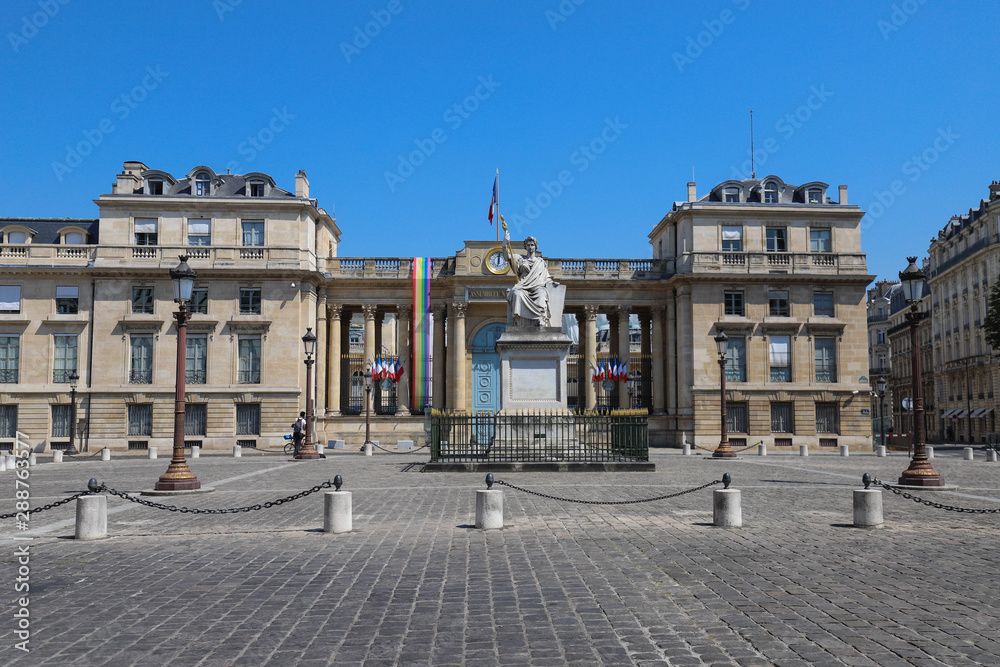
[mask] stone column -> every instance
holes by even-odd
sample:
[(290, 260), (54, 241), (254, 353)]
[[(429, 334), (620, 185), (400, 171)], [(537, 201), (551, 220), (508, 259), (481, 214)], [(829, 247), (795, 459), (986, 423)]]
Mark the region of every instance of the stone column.
[[(618, 347), (617, 354), (618, 358), (621, 363), (626, 363), (630, 357), (629, 312), (624, 306), (618, 306)], [(619, 383), (619, 407), (622, 409), (630, 408), (628, 390), (628, 380), (624, 380)]]
[(408, 305), (402, 305), (397, 308), (396, 347), (400, 363), (404, 369), (404, 373), (397, 386), (397, 414), (410, 414), (410, 380), (412, 376), (413, 366), (410, 353), (410, 332), (412, 307)]
[(329, 347), (327, 358), (327, 381), (326, 404), (326, 415), (340, 415), (341, 376), (342, 334), (342, 324), (341, 320), (342, 306), (337, 304), (327, 306), (327, 312), (330, 326)]
[(467, 308), (467, 302), (452, 302), (453, 336), (449, 334), (448, 346), (452, 354), (452, 363), (449, 381), (452, 390), (450, 396), (449, 407), (454, 410), (465, 411), (466, 369), (465, 316)]
[(327, 291), (324, 287), (319, 294), (317, 306), (317, 319), (316, 332), (317, 336), (315, 386), (315, 417), (325, 417), (326, 394), (327, 390), (326, 374), (327, 360), (327, 342), (328, 338), (327, 325)]
[(665, 387), (666, 409), (669, 414), (677, 415), (677, 399), (676, 354), (676, 306), (673, 291), (667, 294), (667, 301), (664, 324), (665, 328), (665, 362), (666, 378)]
[(433, 408), (440, 410), (445, 408), (446, 388), (446, 348), (445, 343), (446, 307), (438, 305), (432, 307), (433, 319), (433, 339), (432, 402)]
[(372, 304), (362, 306), (364, 318), (364, 351), (363, 368), (366, 369), (369, 362), (373, 362), (376, 352), (375, 346), (376, 332), (376, 320), (377, 306)]
[[(677, 330), (678, 372), (677, 386), (678, 398), (678, 406), (685, 414), (693, 416), (693, 399), (692, 390), (695, 372), (694, 365), (693, 316), (691, 290), (690, 286), (683, 286), (678, 291), (677, 296), (676, 313), (678, 318), (683, 324)], [(700, 341), (699, 345), (704, 346), (705, 341)]]
[(645, 371), (646, 365), (642, 365), (643, 371), (641, 381), (643, 399), (648, 405), (652, 413), (652, 399), (651, 394), (652, 382), (651, 371), (653, 362), (652, 357), (651, 332), (651, 314), (647, 312), (639, 314), (639, 318), (641, 331), (641, 353), (645, 359), (649, 359), (649, 371)]
[(599, 308), (595, 306), (584, 306), (584, 313), (585, 321), (581, 341), (584, 352), (585, 371), (582, 378), (585, 384), (585, 400), (583, 405), (587, 411), (593, 411), (596, 407), (597, 398), (595, 385), (592, 378), (597, 366), (597, 347), (596, 334), (597, 330), (596, 319)]
[(664, 397), (664, 334), (663, 321), (666, 308), (661, 305), (653, 305), (652, 310), (651, 348), (650, 352), (651, 362), (652, 388), (651, 405), (653, 414), (663, 414), (665, 404)]

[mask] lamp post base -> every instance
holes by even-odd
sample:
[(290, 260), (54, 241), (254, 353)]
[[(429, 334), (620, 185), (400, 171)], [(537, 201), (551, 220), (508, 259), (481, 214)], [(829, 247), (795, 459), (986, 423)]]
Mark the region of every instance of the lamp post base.
[(304, 444), (298, 453), (293, 456), (293, 460), (307, 460), (320, 459), (321, 457), (312, 444)]
[(940, 487), (946, 485), (941, 475), (932, 469), (928, 474), (907, 474), (912, 471), (907, 470), (902, 473), (897, 484), (901, 486), (922, 487)]
[(728, 441), (720, 443), (716, 450), (712, 453), (712, 458), (737, 458), (737, 453), (731, 446)]
[(161, 491), (184, 491), (201, 489), (201, 483), (188, 467), (186, 462), (182, 462), (178, 463), (172, 462), (169, 466), (167, 471), (162, 475), (154, 486), (154, 490)]

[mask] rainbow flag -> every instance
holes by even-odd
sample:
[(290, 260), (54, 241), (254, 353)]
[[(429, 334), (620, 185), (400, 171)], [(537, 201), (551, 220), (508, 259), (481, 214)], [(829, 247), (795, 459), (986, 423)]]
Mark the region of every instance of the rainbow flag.
[(412, 348), (413, 360), (411, 376), (412, 387), (411, 396), (411, 408), (419, 410), (429, 407), (428, 399), (430, 394), (432, 340), (431, 335), (430, 288), (432, 258), (415, 258), (412, 262), (412, 279), (413, 297)]

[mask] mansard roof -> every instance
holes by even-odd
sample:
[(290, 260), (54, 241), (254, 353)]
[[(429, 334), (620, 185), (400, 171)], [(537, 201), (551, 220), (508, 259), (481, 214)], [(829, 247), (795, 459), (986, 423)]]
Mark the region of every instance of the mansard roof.
[(87, 233), (86, 243), (95, 245), (98, 241), (98, 229), (99, 221), (95, 219), (55, 218), (26, 218), (0, 217), (0, 229), (10, 226), (18, 226), (26, 228), (33, 232), (30, 242), (38, 244), (60, 244), (60, 231), (70, 227), (78, 227)]

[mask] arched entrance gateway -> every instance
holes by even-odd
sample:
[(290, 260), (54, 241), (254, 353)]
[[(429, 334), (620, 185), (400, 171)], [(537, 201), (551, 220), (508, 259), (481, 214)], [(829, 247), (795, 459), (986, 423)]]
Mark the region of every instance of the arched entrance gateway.
[(501, 407), (500, 369), (500, 356), (496, 351), (496, 342), (506, 329), (506, 325), (502, 323), (486, 324), (476, 332), (472, 344), (472, 409), (474, 413), (484, 412), (498, 412)]

